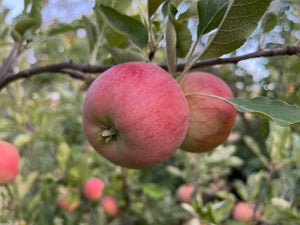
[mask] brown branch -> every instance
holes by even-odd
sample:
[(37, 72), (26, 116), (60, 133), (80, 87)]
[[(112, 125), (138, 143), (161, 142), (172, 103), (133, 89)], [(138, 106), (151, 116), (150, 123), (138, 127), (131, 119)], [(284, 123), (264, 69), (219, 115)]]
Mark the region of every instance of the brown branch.
[(58, 72), (63, 73), (69, 74), (72, 78), (79, 79), (83, 79), (81, 80), (85, 79), (85, 74), (83, 72), (79, 71), (77, 71), (69, 69), (63, 69)]
[[(83, 64), (79, 64), (72, 62), (67, 62), (63, 63), (53, 64), (48, 65), (35, 67), (27, 69), (17, 73), (8, 73), (3, 75), (4, 79), (0, 80), (0, 90), (7, 85), (12, 82), (19, 79), (29, 78), (35, 75), (43, 73), (58, 73), (67, 74), (76, 79), (84, 80), (86, 77), (84, 73), (101, 73), (108, 69), (112, 67), (112, 65), (103, 66), (95, 65)], [(216, 65), (227, 64), (235, 64), (240, 61), (252, 58), (265, 57), (279, 56), (286, 55), (295, 55), (300, 54), (300, 46), (293, 45), (282, 48), (265, 50), (261, 50), (251, 53), (243, 55), (226, 58), (215, 58), (206, 60), (202, 60), (195, 63), (191, 68), (198, 68)], [(177, 71), (183, 71), (185, 64), (178, 64)], [(167, 65), (160, 65), (161, 68), (167, 70)]]
[(67, 74), (76, 79), (84, 80), (85, 78), (85, 74), (83, 73), (99, 73), (103, 72), (112, 66), (95, 66), (87, 64), (79, 64), (71, 62), (66, 62), (64, 63), (52, 64), (43, 66), (35, 67), (16, 73), (7, 75), (5, 79), (1, 82), (0, 83), (0, 90), (7, 85), (12, 82), (19, 79), (29, 78), (36, 75), (43, 73), (58, 73)]
[(21, 50), (20, 51), (21, 44), (19, 43), (15, 43), (9, 54), (7, 58), (5, 58), (0, 68), (0, 83), (3, 80), (5, 80), (10, 72), (14, 66), (19, 55)]
[[(196, 68), (225, 64), (235, 64), (239, 62), (240, 61), (253, 58), (264, 57), (269, 57), (287, 55), (293, 55), (300, 54), (300, 46), (292, 45), (293, 46), (282, 47), (284, 48), (273, 49), (261, 50), (251, 53), (239, 56), (236, 56), (228, 58), (216, 58), (205, 60), (199, 61), (194, 64), (193, 64), (191, 68)], [(185, 64), (179, 64), (177, 67), (177, 71), (182, 71), (184, 68)]]

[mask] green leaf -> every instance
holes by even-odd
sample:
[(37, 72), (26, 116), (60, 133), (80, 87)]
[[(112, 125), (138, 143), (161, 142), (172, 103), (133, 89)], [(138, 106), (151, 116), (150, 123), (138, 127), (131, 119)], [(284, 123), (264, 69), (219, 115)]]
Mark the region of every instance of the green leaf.
[(174, 75), (176, 70), (177, 59), (176, 55), (176, 32), (173, 22), (172, 24), (170, 17), (167, 22), (166, 29), (166, 44), (167, 58), (168, 70), (170, 74)]
[(251, 150), (260, 160), (264, 165), (265, 166), (267, 167), (269, 164), (269, 162), (266, 156), (264, 156), (259, 145), (258, 144), (255, 140), (255, 139), (250, 136), (245, 136), (243, 139), (245, 143)]
[(119, 1), (121, 0), (116, 1), (108, 0), (98, 0), (94, 1), (96, 2), (95, 6), (97, 7), (101, 4), (113, 8), (118, 11), (123, 11), (123, 12), (127, 10), (131, 10), (130, 9), (132, 6), (132, 1), (134, 0), (123, 0)]
[(26, 10), (29, 5), (30, 3), (31, 5), (32, 0), (24, 0), (24, 10)]
[(71, 151), (71, 149), (69, 145), (65, 142), (61, 142), (58, 146), (55, 154), (56, 160), (57, 160), (60, 167), (60, 168), (65, 169), (67, 168), (67, 163), (70, 157)]
[(218, 0), (214, 1), (208, 0), (200, 0), (197, 5), (198, 11), (199, 22), (198, 27), (198, 36), (209, 32), (214, 29), (218, 27), (226, 11), (228, 4), (228, 0)]
[(250, 196), (249, 193), (249, 192), (246, 186), (243, 182), (239, 180), (235, 180), (232, 185), (233, 185), (233, 186), (235, 190), (241, 198), (241, 199), (245, 201), (249, 201)]
[(32, 171), (34, 172), (30, 172), (24, 179), (23, 177), (24, 181), (22, 183), (22, 188), (19, 188), (18, 191), (20, 200), (23, 200), (25, 196), (30, 190), (35, 181), (39, 178), (39, 175), (37, 171)]
[(165, 0), (148, 0), (148, 16), (149, 18), (155, 13), (157, 9), (164, 1)]
[(268, 218), (272, 218), (272, 221), (275, 221), (279, 223), (277, 224), (298, 224), (300, 220), (300, 215), (297, 209), (293, 207), (282, 207), (278, 205), (275, 204), (273, 199), (273, 201), (272, 204), (267, 205), (266, 209), (265, 207), (264, 215), (268, 216), (266, 217)]
[(188, 53), (192, 43), (192, 36), (190, 31), (187, 26), (187, 23), (182, 23), (177, 20), (172, 16), (171, 15), (171, 20), (174, 26), (176, 33), (176, 44), (177, 56), (180, 58), (184, 58), (187, 54)]
[(257, 198), (261, 192), (261, 188), (265, 185), (266, 180), (267, 180), (269, 175), (268, 172), (262, 170), (256, 173), (252, 173), (248, 176), (247, 181), (247, 188), (249, 195), (249, 201), (250, 201)]
[(271, 31), (277, 24), (278, 23), (278, 19), (277, 15), (271, 12), (267, 13), (263, 18), (262, 23), (262, 31), (263, 33), (267, 33)]
[(75, 31), (76, 30), (84, 27), (83, 23), (81, 19), (78, 19), (74, 20), (70, 23), (61, 23), (53, 25), (48, 32), (49, 35), (55, 35), (71, 31)]
[(29, 13), (29, 17), (35, 20), (36, 22), (36, 27), (37, 29), (40, 25), (41, 27), (42, 21), (42, 17), (41, 13), (42, 9), (42, 4), (43, 4), (42, 0), (34, 0), (33, 2), (32, 0), (31, 8)]
[(221, 224), (221, 220), (222, 221), (229, 217), (232, 212), (232, 210), (234, 206), (235, 200), (233, 199), (226, 199), (226, 200), (214, 203), (212, 206), (214, 209), (214, 216), (217, 223), (217, 224)]
[(209, 155), (207, 157), (207, 163), (212, 164), (221, 164), (225, 163), (225, 159), (227, 160), (234, 154), (236, 150), (234, 146), (230, 145), (228, 146), (221, 146), (219, 147)]
[(158, 199), (162, 198), (164, 194), (163, 192), (163, 188), (161, 186), (154, 183), (144, 183), (146, 184), (142, 184), (142, 188), (146, 195), (147, 195), (152, 198), (157, 199)]
[[(42, 0), (35, 0), (37, 1), (32, 1), (30, 7), (30, 11), (28, 14), (26, 13), (21, 16), (17, 22), (14, 27), (15, 32), (17, 32), (20, 36), (21, 38), (26, 32), (26, 31), (30, 30), (30, 29), (34, 31), (38, 29), (41, 26), (42, 22), (41, 10), (42, 8)], [(16, 34), (12, 34), (14, 39), (19, 39)], [(29, 2), (25, 2), (25, 4), (29, 4)]]
[(182, 171), (178, 168), (174, 166), (167, 166), (166, 169), (171, 175), (179, 177), (184, 178)]
[(22, 40), (22, 36), (14, 29), (12, 29), (11, 32), (11, 36), (15, 42), (18, 42)]
[(196, 3), (191, 3), (190, 7), (185, 11), (179, 15), (178, 20), (181, 21), (186, 20), (186, 21), (192, 18), (197, 18), (198, 16), (197, 3), (195, 2)]
[(16, 147), (21, 147), (26, 144), (30, 142), (32, 139), (32, 135), (29, 133), (24, 133), (17, 135), (13, 140), (14, 145), (18, 146)]
[(12, 44), (12, 42), (8, 41), (0, 41), (0, 47), (9, 46), (13, 45)]
[(209, 58), (218, 57), (231, 52), (235, 50), (241, 46), (245, 42), (249, 36), (257, 26), (259, 21), (267, 9), (271, 1), (272, 0), (231, 0), (226, 12), (218, 28), (217, 32), (213, 34), (199, 58)]
[(14, 28), (16, 32), (17, 31), (22, 37), (24, 35), (26, 31), (36, 26), (37, 25), (38, 25), (36, 21), (32, 18), (25, 18), (23, 19), (18, 21), (15, 26)]
[(164, 4), (162, 6), (162, 13), (164, 17), (167, 17), (169, 13), (170, 9), (171, 0), (166, 0)]
[(118, 30), (120, 32), (124, 33), (129, 37), (131, 41), (139, 47), (142, 48), (146, 46), (148, 42), (148, 33), (144, 25), (139, 21), (134, 18), (120, 13), (114, 9), (113, 8), (102, 5), (99, 6), (100, 11), (104, 14), (105, 18), (107, 19), (111, 26)]
[(121, 49), (122, 48), (107, 47), (107, 49), (111, 54), (113, 58), (117, 63), (121, 63), (133, 61), (145, 61), (145, 59), (142, 55), (137, 52), (131, 50)]
[(226, 99), (226, 101), (234, 106), (238, 111), (242, 112), (246, 112), (255, 113), (266, 117), (281, 126), (288, 126), (300, 122), (300, 110), (299, 106), (294, 105), (290, 105), (283, 101), (277, 99), (273, 100), (263, 97), (257, 97), (252, 99), (241, 99), (237, 98), (235, 99)]
[(234, 220), (228, 220), (228, 225), (247, 225), (247, 222), (242, 222)]
[(290, 153), (288, 153), (292, 143), (292, 139), (291, 132), (292, 134), (290, 127), (281, 127), (275, 124), (271, 123), (270, 122), (269, 128), (270, 126), (270, 132), (266, 141), (266, 146), (269, 153), (271, 157), (273, 162), (280, 162), (287, 158), (291, 157)]
[[(172, 43), (171, 47), (167, 45), (167, 50), (170, 51), (175, 51), (171, 49), (176, 47), (176, 52), (172, 53), (173, 54), (177, 54), (176, 58), (177, 56), (181, 58), (185, 57), (187, 53), (188, 53), (192, 43), (192, 36), (190, 31), (187, 26), (187, 22), (185, 22), (185, 23), (175, 19), (175, 15), (176, 15), (178, 11), (174, 5), (170, 4), (169, 7), (169, 18), (167, 26), (167, 38), (170, 43)], [(171, 30), (175, 28), (175, 32)], [(168, 24), (171, 23), (173, 24)]]
[(10, 11), (9, 9), (3, 9), (0, 14), (0, 24), (1, 26), (5, 24), (5, 19), (7, 15)]
[(90, 51), (92, 52), (97, 41), (97, 31), (95, 26), (86, 16), (82, 16), (82, 21), (83, 19), (84, 26), (86, 33), (89, 45)]

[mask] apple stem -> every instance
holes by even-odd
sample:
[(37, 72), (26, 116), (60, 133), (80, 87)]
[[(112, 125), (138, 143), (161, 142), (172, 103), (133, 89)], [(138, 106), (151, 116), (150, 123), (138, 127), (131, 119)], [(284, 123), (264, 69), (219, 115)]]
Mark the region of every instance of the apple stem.
[(204, 93), (185, 93), (186, 98), (188, 96), (196, 95), (197, 96), (202, 96), (214, 98), (219, 100), (227, 102), (227, 99), (222, 97), (210, 94)]
[(106, 128), (108, 127), (104, 127), (102, 128), (101, 129), (101, 130), (99, 134), (101, 138), (105, 140), (105, 143), (108, 143), (115, 135), (116, 137), (117, 132), (115, 128), (114, 127)]

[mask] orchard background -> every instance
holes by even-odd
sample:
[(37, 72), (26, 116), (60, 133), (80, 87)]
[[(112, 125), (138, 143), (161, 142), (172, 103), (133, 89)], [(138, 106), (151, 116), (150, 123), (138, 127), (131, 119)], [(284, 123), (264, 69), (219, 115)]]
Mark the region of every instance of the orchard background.
[[(39, 0), (7, 1), (1, 0), (0, 5), (0, 119), (0, 140), (8, 141), (18, 148), (21, 156), (20, 173), (12, 183), (0, 187), (0, 224), (100, 224), (156, 224), (194, 224), (241, 225), (245, 224), (300, 225), (300, 117), (300, 81), (299, 77), (300, 65), (299, 57), (300, 47), (300, 4), (298, 0), (196, 0), (184, 1), (170, 0), (164, 1), (152, 0), (81, 0), (43, 1)], [(194, 154), (179, 150), (167, 160), (151, 169), (141, 170), (125, 169), (111, 163), (94, 151), (85, 138), (82, 126), (82, 105), (87, 89), (94, 79), (110, 67), (128, 61), (142, 61), (154, 63), (167, 70), (176, 78), (183, 72), (200, 70), (216, 74), (230, 86), (236, 98), (231, 101), (239, 111), (233, 130), (226, 142), (208, 153)], [(100, 200), (92, 202), (83, 196), (82, 189), (85, 181), (92, 177), (100, 178), (104, 183), (103, 196), (113, 196), (117, 201), (119, 213), (115, 215), (107, 213)], [(260, 218), (247, 222), (236, 221), (233, 216), (233, 206), (241, 201), (250, 203), (261, 214)], [(177, 197), (177, 189), (183, 184), (192, 184), (195, 190), (189, 203), (181, 203)], [(59, 207), (58, 200), (62, 193), (68, 193), (72, 199), (81, 201), (76, 209), (68, 211)]]

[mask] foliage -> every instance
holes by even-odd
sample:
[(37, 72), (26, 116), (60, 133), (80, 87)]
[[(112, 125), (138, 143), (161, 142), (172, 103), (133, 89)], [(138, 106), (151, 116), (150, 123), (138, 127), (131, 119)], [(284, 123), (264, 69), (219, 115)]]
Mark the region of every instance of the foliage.
[[(178, 151), (166, 161), (152, 169), (144, 170), (131, 170), (118, 167), (108, 162), (93, 150), (83, 135), (81, 113), (86, 89), (95, 76), (88, 73), (84, 80), (80, 81), (50, 71), (31, 78), (13, 82), (0, 90), (0, 139), (9, 141), (19, 148), (22, 159), (20, 174), (14, 183), (0, 188), (0, 224), (175, 224), (184, 224), (193, 217), (209, 224), (228, 225), (243, 224), (232, 219), (231, 212), (235, 202), (242, 200), (252, 203), (262, 212), (262, 218), (255, 224), (274, 224), (294, 225), (299, 222), (300, 200), (299, 196), (300, 168), (299, 102), (300, 90), (298, 74), (299, 56), (276, 56), (271, 58), (230, 65), (206, 67), (201, 69), (218, 75), (229, 84), (237, 98), (227, 101), (238, 107), (249, 105), (239, 113), (234, 130), (226, 142), (210, 153), (194, 154)], [(216, 57), (226, 54), (230, 56), (252, 50), (287, 46), (299, 42), (299, 22), (300, 6), (297, 0), (276, 0), (271, 3), (267, 0), (235, 1), (178, 0), (156, 1), (139, 1), (124, 0), (120, 1), (96, 0), (93, 8), (85, 15), (70, 22), (54, 20), (47, 27), (44, 22), (43, 8), (49, 6), (51, 2), (24, 0), (24, 11), (9, 23), (7, 18), (12, 9), (6, 9), (0, 0), (0, 58), (4, 63), (15, 43), (20, 46), (19, 56), (7, 73), (21, 71), (31, 67), (69, 61), (85, 64), (100, 65), (112, 65), (128, 61), (151, 61), (156, 64), (167, 64), (169, 70), (177, 80), (199, 59)], [(91, 203), (82, 196), (81, 189), (86, 179), (99, 176), (105, 183), (105, 194), (115, 196), (122, 211), (118, 217), (108, 217), (98, 201)], [(202, 194), (202, 200), (194, 194), (192, 204), (180, 204), (176, 199), (176, 190), (182, 183), (192, 183)], [(57, 199), (62, 192), (71, 192), (72, 198), (80, 198), (80, 207), (71, 213), (58, 208)], [(248, 112), (258, 112), (274, 119), (283, 127)], [(177, 69), (178, 63), (186, 63), (182, 74)], [(76, 4), (88, 4), (87, 0)], [(0, 83), (4, 76), (1, 70)], [(253, 104), (256, 98), (258, 105)]]

